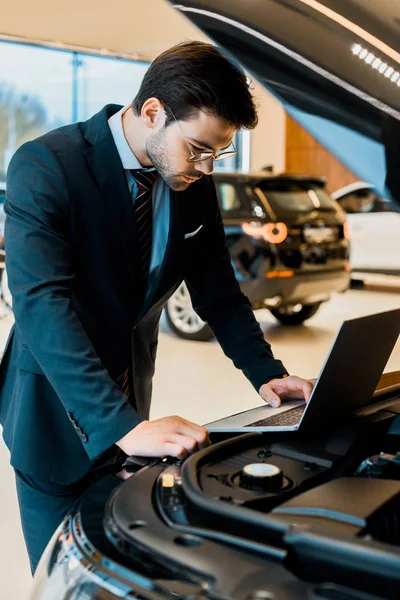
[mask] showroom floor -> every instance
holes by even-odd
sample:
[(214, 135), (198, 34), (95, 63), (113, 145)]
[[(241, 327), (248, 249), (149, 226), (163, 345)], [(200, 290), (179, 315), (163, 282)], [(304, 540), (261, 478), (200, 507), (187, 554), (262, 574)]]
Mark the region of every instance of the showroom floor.
[[(259, 404), (259, 398), (242, 374), (235, 369), (216, 343), (187, 342), (174, 337), (163, 324), (161, 329), (152, 416), (156, 418), (170, 414), (178, 414), (201, 424), (227, 414), (239, 411)], [(258, 311), (256, 315), (262, 326), (267, 340), (272, 344), (276, 356), (282, 359), (286, 367), (291, 373), (307, 377), (317, 376), (337, 330), (343, 320), (371, 313), (399, 307), (400, 288), (391, 285), (389, 280), (389, 285), (384, 288), (375, 287), (371, 290), (352, 290), (343, 295), (336, 296), (322, 307), (315, 317), (305, 326), (298, 328), (285, 328), (278, 325), (268, 311)], [(13, 474), (8, 462), (8, 453), (3, 443), (0, 443), (0, 475), (2, 483), (0, 522), (1, 539), (0, 564), (1, 598), (9, 600), (27, 600), (31, 580), (20, 528), (16, 502)], [(400, 342), (398, 342), (385, 370), (400, 370)], [(0, 320), (0, 351), (3, 347), (12, 322), (11, 317)]]

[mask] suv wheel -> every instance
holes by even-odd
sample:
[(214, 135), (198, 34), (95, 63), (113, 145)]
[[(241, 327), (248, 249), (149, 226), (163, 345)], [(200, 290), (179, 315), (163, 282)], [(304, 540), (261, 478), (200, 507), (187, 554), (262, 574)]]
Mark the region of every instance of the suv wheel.
[(299, 304), (288, 306), (272, 309), (269, 310), (275, 318), (283, 325), (301, 325), (305, 321), (315, 315), (321, 304), (320, 302), (315, 304), (305, 305)]
[(171, 297), (168, 302), (165, 309), (167, 321), (172, 330), (179, 336), (185, 339), (201, 341), (207, 341), (213, 337), (213, 333), (207, 324), (201, 320), (193, 308), (188, 290), (186, 284), (182, 283)]
[(11, 293), (8, 287), (8, 281), (7, 272), (4, 268), (1, 280), (0, 289), (0, 294), (2, 298), (4, 303), (7, 307), (8, 309), (12, 310), (12, 298)]

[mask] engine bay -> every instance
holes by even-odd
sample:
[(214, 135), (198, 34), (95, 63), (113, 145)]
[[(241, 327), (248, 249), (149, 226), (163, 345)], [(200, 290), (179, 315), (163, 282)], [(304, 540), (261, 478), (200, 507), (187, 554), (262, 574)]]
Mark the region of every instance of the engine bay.
[(257, 600), (320, 598), (335, 600), (398, 598), (400, 594), (400, 390), (389, 388), (377, 396), (372, 407), (329, 431), (302, 434), (298, 432), (238, 435), (233, 437), (215, 435), (214, 443), (183, 462), (167, 459), (146, 462), (132, 456), (127, 467), (135, 473), (114, 495), (108, 505), (105, 526), (107, 537), (122, 554), (154, 570), (163, 569), (162, 580), (168, 591), (168, 580), (176, 592), (177, 581), (190, 587), (190, 595), (205, 597), (253, 598)]
[(50, 543), (35, 575), (33, 600), (116, 600), (121, 597), (148, 600), (396, 600), (400, 597), (400, 384), (376, 391), (370, 404), (342, 421), (304, 431), (233, 434), (212, 433), (212, 444), (183, 461), (167, 458), (130, 457), (125, 464), (132, 476), (122, 484), (112, 475), (94, 485), (109, 484), (106, 507), (103, 500), (96, 505), (85, 493), (71, 515), (65, 519)]

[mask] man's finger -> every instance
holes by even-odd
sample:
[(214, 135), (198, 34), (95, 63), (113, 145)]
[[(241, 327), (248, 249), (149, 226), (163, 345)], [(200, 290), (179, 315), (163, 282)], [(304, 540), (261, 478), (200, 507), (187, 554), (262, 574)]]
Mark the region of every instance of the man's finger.
[(167, 442), (162, 446), (166, 449), (163, 451), (163, 455), (173, 457), (180, 459), (182, 459), (186, 458), (188, 454), (185, 448), (182, 446), (178, 444), (170, 443)]
[(197, 441), (194, 437), (190, 436), (185, 436), (177, 433), (173, 433), (168, 436), (168, 443), (176, 444), (184, 447), (188, 454), (192, 454), (198, 450), (198, 445)]
[(267, 386), (267, 389), (263, 390), (262, 395), (264, 401), (273, 407), (276, 408), (280, 406), (281, 402), (280, 397), (275, 394), (274, 394), (269, 386)]
[(176, 433), (193, 438), (197, 441), (198, 445), (202, 448), (208, 446), (209, 444), (208, 432), (204, 427), (191, 422), (186, 420), (182, 418), (177, 418), (174, 429)]
[(315, 381), (312, 379), (306, 380), (296, 376), (291, 376), (286, 378), (273, 380), (269, 382), (269, 386), (274, 392), (278, 392), (281, 399), (289, 399), (299, 397), (301, 396), (307, 402), (311, 394)]
[(313, 387), (313, 383), (306, 381), (303, 385), (303, 393), (305, 401), (308, 402), (308, 401), (310, 397), (314, 386)]
[(197, 440), (199, 449), (203, 449), (208, 447), (211, 443), (207, 430), (206, 431), (205, 435), (201, 441)]

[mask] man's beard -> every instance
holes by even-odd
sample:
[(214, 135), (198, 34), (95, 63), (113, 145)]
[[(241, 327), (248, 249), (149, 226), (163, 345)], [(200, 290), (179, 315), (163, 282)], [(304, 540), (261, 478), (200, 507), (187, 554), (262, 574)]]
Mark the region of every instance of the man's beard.
[(186, 189), (190, 186), (190, 182), (186, 181), (183, 177), (184, 176), (195, 179), (201, 178), (201, 173), (193, 173), (193, 171), (188, 171), (179, 173), (175, 173), (171, 165), (169, 158), (169, 154), (166, 147), (166, 142), (165, 129), (162, 129), (161, 131), (150, 136), (147, 141), (146, 152), (157, 172), (162, 178), (168, 187), (175, 191), (182, 191)]

